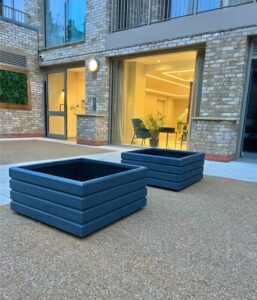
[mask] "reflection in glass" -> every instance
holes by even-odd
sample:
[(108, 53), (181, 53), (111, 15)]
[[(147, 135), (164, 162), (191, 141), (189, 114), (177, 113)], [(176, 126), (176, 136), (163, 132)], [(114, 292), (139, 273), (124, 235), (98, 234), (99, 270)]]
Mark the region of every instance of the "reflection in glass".
[(52, 0), (46, 0), (46, 13), (45, 17), (46, 31), (46, 46), (54, 46), (63, 44), (67, 42), (71, 42), (84, 39), (85, 35), (85, 17), (86, 11), (85, 4), (85, 0), (58, 0), (60, 1)]
[(214, 9), (220, 8), (221, 1), (219, 0), (207, 0), (209, 1), (203, 0), (199, 0), (197, 6), (197, 11), (200, 12), (206, 11)]
[(253, 60), (252, 63), (251, 74), (249, 86), (248, 104), (246, 117), (245, 124), (245, 128), (244, 139), (243, 150), (246, 151), (253, 152), (257, 152), (257, 60)]
[(173, 0), (175, 1), (171, 1), (171, 17), (173, 18), (188, 15), (192, 13), (193, 11), (193, 1), (191, 0)]
[(47, 46), (53, 46), (63, 44), (65, 41), (65, 9), (64, 0), (55, 1), (51, 0), (47, 0), (46, 3), (46, 13), (45, 17), (46, 31), (46, 42)]
[(85, 6), (85, 0), (68, 0), (66, 6), (66, 18), (67, 22), (66, 26), (67, 30), (67, 34), (66, 41), (69, 42), (80, 40), (84, 39), (85, 31), (85, 13), (86, 13), (84, 8)]
[(0, 0), (0, 16), (3, 16), (7, 18), (12, 19), (18, 22), (24, 22), (24, 14), (21, 12), (24, 12), (24, 0)]

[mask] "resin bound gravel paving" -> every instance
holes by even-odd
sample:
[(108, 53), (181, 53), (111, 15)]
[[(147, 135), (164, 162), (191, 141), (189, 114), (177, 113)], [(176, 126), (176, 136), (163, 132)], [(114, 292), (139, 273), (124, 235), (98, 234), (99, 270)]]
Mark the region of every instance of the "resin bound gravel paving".
[(1, 265), (0, 272), (0, 299), (7, 299), (167, 299), (257, 299), (257, 184), (212, 177), (205, 177), (202, 181), (178, 193), (149, 187), (148, 205), (145, 209), (97, 232), (84, 239), (80, 239), (11, 212), (8, 206), (0, 206), (0, 256)]
[(48, 141), (34, 140), (17, 140), (15, 141), (0, 141), (0, 165), (3, 165), (41, 160), (58, 159), (67, 157), (82, 156), (96, 154), (105, 153), (110, 152), (110, 150), (98, 148), (99, 147), (87, 147)]

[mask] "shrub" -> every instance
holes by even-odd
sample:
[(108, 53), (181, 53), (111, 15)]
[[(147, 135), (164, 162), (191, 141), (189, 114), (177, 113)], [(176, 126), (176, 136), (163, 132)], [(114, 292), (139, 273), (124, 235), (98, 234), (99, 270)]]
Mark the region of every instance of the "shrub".
[(4, 103), (21, 104), (28, 104), (27, 78), (27, 74), (10, 71), (4, 70), (0, 70), (0, 102)]

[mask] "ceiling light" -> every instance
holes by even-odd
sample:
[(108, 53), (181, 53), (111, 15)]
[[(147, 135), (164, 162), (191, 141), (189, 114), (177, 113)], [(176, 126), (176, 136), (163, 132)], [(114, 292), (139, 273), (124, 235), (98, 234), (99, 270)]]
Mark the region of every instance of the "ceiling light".
[(179, 83), (174, 81), (168, 80), (163, 78), (148, 74), (146, 74), (146, 76), (151, 78), (163, 81), (174, 84), (180, 86), (187, 88), (189, 88), (189, 86), (184, 84)]
[(181, 70), (169, 71), (165, 73), (168, 73), (172, 74), (179, 73), (183, 73), (194, 72), (194, 69), (184, 69), (186, 70)]
[(169, 96), (177, 97), (181, 97), (185, 98), (183, 97), (187, 97), (190, 95), (182, 94), (183, 95), (177, 94), (169, 93), (156, 90), (152, 89), (145, 88), (147, 89), (144, 89), (148, 92), (159, 94)]

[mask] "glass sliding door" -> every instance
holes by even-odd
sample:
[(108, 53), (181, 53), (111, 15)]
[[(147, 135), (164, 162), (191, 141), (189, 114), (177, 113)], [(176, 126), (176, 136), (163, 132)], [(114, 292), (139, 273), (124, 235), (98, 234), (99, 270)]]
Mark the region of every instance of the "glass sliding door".
[(48, 105), (47, 110), (47, 136), (49, 137), (62, 138), (66, 138), (67, 134), (66, 123), (66, 104), (65, 85), (65, 81), (66, 81), (64, 72), (59, 72), (57, 73), (49, 73), (47, 76), (47, 101)]
[(151, 146), (157, 142), (158, 147), (163, 148), (187, 149), (187, 135), (190, 125), (189, 119), (191, 108), (191, 99), (195, 74), (196, 51), (186, 51), (184, 52), (170, 53), (157, 55), (132, 57), (113, 61), (112, 80), (112, 143), (117, 144), (144, 146)]
[(123, 112), (123, 99), (122, 101), (123, 93), (123, 63), (122, 59), (117, 61), (113, 61), (112, 69), (113, 71), (112, 92), (112, 142), (116, 144), (122, 144), (123, 142), (123, 129), (124, 125)]
[(243, 153), (244, 155), (248, 153), (257, 153), (257, 59), (252, 59), (251, 69), (249, 87), (248, 95), (248, 99), (246, 111), (245, 127), (244, 131), (243, 142)]

